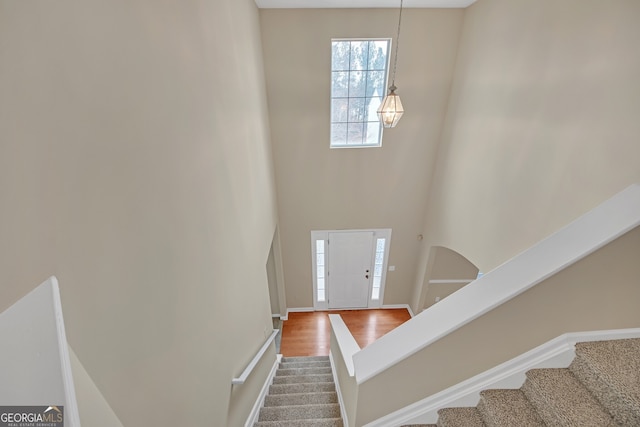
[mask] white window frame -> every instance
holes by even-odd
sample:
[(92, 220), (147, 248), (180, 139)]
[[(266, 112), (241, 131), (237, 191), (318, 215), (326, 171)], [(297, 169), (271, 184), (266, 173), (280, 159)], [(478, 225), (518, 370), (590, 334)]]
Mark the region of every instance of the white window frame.
[[(329, 234), (333, 233), (346, 232), (372, 232), (374, 237), (373, 242), (371, 266), (372, 266), (372, 276), (375, 268), (376, 245), (379, 238), (385, 238), (385, 249), (384, 253), (381, 280), (378, 299), (372, 299), (373, 285), (373, 276), (370, 282), (368, 293), (368, 303), (367, 308), (381, 308), (383, 304), (391, 243), (391, 238), (392, 230), (390, 229), (368, 229), (346, 230), (317, 230), (311, 231), (312, 280), (313, 284), (313, 308), (316, 310), (329, 310), (330, 287), (329, 283), (330, 277), (328, 270), (328, 258), (330, 254)], [(316, 242), (319, 240), (324, 241), (324, 250), (325, 256), (324, 263), (325, 297), (324, 301), (318, 301), (318, 273)]]
[[(382, 143), (384, 127), (378, 120), (377, 114), (373, 115), (378, 122), (379, 128), (378, 141), (374, 144), (368, 144), (364, 143), (356, 144), (342, 143), (344, 144), (334, 143), (333, 138), (333, 125), (340, 122), (333, 122), (334, 116), (333, 107), (334, 103), (333, 88), (333, 74), (339, 70), (333, 70), (333, 61), (331, 61), (331, 80), (330, 85), (331, 89), (330, 98), (330, 149), (355, 148), (370, 148), (381, 147)], [(385, 41), (388, 43), (387, 48), (384, 74), (384, 84), (379, 95), (381, 102), (386, 94), (386, 89), (388, 85), (390, 61), (392, 46), (392, 39), (385, 37), (374, 37), (370, 38), (331, 38), (332, 47), (331, 58), (333, 58), (333, 42), (340, 42), (376, 41)], [(350, 65), (348, 72), (363, 71), (361, 70), (352, 70)], [(365, 127), (367, 123), (373, 122), (371, 120), (367, 122), (362, 122)], [(351, 101), (351, 95), (346, 98)], [(347, 117), (349, 113), (349, 109), (347, 106)], [(368, 72), (376, 70), (364, 70)], [(380, 107), (377, 105), (375, 109), (376, 110)], [(361, 97), (353, 97), (354, 99)], [(360, 123), (358, 122), (350, 122), (353, 123)], [(350, 123), (348, 121), (344, 123)]]

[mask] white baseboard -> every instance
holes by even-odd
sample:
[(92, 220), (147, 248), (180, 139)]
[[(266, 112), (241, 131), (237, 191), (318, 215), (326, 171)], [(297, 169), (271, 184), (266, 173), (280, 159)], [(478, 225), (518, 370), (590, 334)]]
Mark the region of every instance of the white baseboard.
[(576, 342), (599, 341), (640, 337), (640, 328), (633, 329), (612, 330), (571, 333), (564, 334), (521, 355), (496, 367), (406, 407), (378, 419), (365, 425), (365, 427), (387, 427), (408, 424), (433, 424), (437, 422), (437, 410), (446, 407), (465, 407), (476, 406), (480, 398), (480, 391), (488, 389), (505, 388), (515, 389), (521, 387), (526, 378), (525, 372), (531, 369), (540, 368), (561, 368), (569, 366), (575, 355), (575, 346)]
[(336, 372), (336, 369), (332, 353), (330, 350), (329, 354), (329, 358), (332, 370), (332, 373), (334, 381), (340, 407), (341, 416), (343, 423), (343, 427), (349, 427), (348, 419), (346, 416), (346, 410), (339, 383)]
[(276, 372), (282, 358), (281, 354), (276, 354), (276, 360), (269, 374), (266, 379), (255, 403), (245, 423), (244, 427), (252, 427), (258, 420), (260, 409), (262, 408), (264, 401)]
[(384, 305), (380, 308), (385, 309), (407, 309), (409, 313), (412, 318), (415, 316), (409, 304), (390, 304), (388, 305)]
[(312, 307), (299, 307), (297, 308), (287, 308), (285, 316), (281, 316), (281, 320), (288, 320), (288, 316), (290, 312), (312, 312), (316, 310)]

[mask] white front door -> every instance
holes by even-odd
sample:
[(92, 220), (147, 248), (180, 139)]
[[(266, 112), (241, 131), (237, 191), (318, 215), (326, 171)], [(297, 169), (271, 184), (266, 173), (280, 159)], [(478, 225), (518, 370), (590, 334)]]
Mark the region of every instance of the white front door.
[(335, 309), (350, 308), (364, 308), (368, 306), (370, 288), (372, 282), (374, 235), (373, 231), (353, 231), (349, 232), (339, 232), (329, 233), (328, 258), (328, 286), (329, 308)]

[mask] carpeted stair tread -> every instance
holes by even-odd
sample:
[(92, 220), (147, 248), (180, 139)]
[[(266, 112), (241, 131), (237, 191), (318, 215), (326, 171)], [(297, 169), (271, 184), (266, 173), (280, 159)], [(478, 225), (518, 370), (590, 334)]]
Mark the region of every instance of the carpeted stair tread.
[(307, 419), (291, 420), (269, 421), (261, 421), (254, 424), (254, 427), (343, 427), (343, 423), (341, 418), (328, 418), (324, 419)]
[(326, 392), (335, 392), (335, 384), (332, 380), (331, 382), (298, 383), (288, 384), (272, 384), (269, 389), (269, 394), (290, 394), (303, 393)]
[(477, 408), (473, 407), (458, 407), (454, 408), (445, 408), (438, 411), (439, 416), (437, 426), (440, 427), (484, 427), (485, 425)]
[(527, 378), (521, 389), (546, 424), (552, 426), (596, 426), (603, 427), (616, 425), (612, 417), (582, 383), (566, 368), (557, 368), (553, 369), (532, 369), (525, 374)]
[(338, 403), (337, 392), (316, 392), (314, 393), (277, 394), (269, 395), (265, 397), (264, 407), (274, 406), (288, 406), (297, 405), (320, 404)]
[(261, 408), (258, 421), (268, 421), (291, 420), (325, 418), (337, 418), (341, 417), (339, 404), (335, 403), (333, 404), (317, 404), (301, 405), (281, 406), (265, 407)]
[(328, 367), (317, 367), (301, 368), (287, 369), (279, 368), (276, 373), (276, 376), (308, 375), (331, 374), (332, 370), (330, 366)]
[(333, 374), (307, 374), (306, 375), (302, 375), (274, 376), (272, 384), (284, 384), (303, 383), (326, 382), (333, 382)]
[(331, 367), (330, 361), (320, 361), (298, 362), (281, 362), (279, 366), (280, 369), (291, 369), (302, 368), (325, 367)]
[(524, 427), (545, 427), (544, 423), (522, 391), (517, 389), (494, 389), (490, 390), (485, 390), (480, 393), (480, 401), (477, 407), (486, 426), (491, 427), (509, 427), (513, 426)]
[(328, 361), (330, 360), (328, 356), (297, 356), (293, 357), (283, 357), (280, 361), (284, 363), (295, 362), (309, 362), (324, 361)]
[(576, 356), (569, 368), (574, 375), (583, 383), (614, 418), (617, 423), (627, 426), (640, 426), (640, 339), (624, 339), (618, 340), (576, 343)]

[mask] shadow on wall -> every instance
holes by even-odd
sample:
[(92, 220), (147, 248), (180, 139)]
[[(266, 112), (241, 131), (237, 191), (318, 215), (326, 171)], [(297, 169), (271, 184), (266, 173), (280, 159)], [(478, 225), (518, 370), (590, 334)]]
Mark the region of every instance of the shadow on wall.
[(457, 252), (448, 248), (440, 246), (431, 247), (429, 264), (431, 268), (427, 278), (428, 281), (424, 298), (424, 303), (421, 308), (423, 310), (445, 298), (465, 286), (478, 277), (479, 269), (466, 258)]

